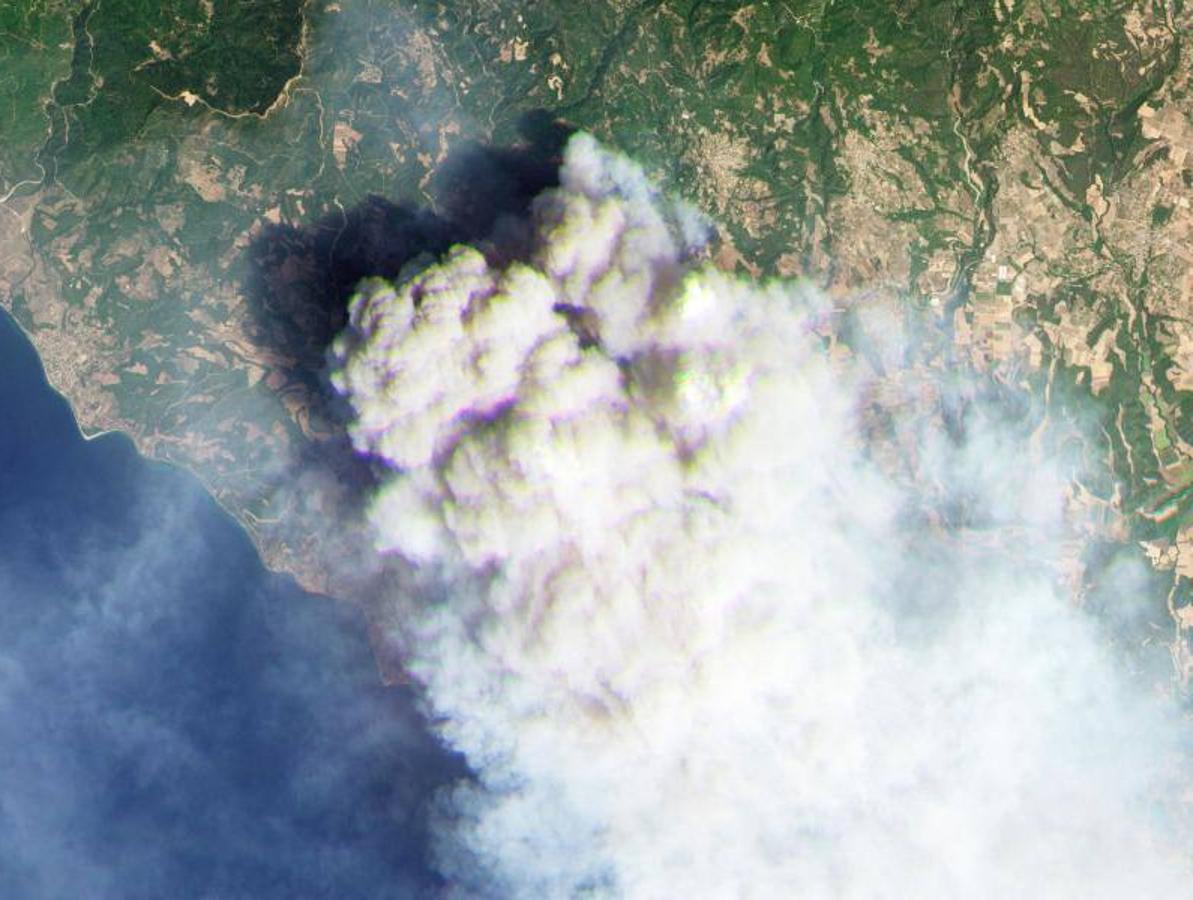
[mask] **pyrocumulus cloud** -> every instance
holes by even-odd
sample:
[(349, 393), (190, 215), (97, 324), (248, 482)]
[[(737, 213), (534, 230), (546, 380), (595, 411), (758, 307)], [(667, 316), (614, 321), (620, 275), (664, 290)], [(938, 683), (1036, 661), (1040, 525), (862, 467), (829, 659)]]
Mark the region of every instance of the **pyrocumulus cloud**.
[(1181, 737), (1173, 711), (1132, 682), (1095, 627), (1060, 585), (1072, 461), (1028, 458), (1040, 441), (976, 379), (919, 365), (894, 321), (871, 315), (865, 355), (838, 340), (829, 304), (812, 289), (789, 282), (746, 283), (701, 262), (701, 217), (660, 195), (635, 165), (580, 134), (569, 145), (559, 187), (536, 200), (530, 260), (492, 266), (479, 251), (462, 247), (396, 283), (363, 283), (334, 352), (335, 383), (354, 407), (353, 442), (390, 469), (371, 508), (379, 552), (401, 556), (413, 574), (391, 599), (399, 642), (447, 741), (465, 754), (479, 777), (444, 798), (438, 862), (460, 895), (526, 897), (1122, 897), (1185, 889), (1172, 770)]

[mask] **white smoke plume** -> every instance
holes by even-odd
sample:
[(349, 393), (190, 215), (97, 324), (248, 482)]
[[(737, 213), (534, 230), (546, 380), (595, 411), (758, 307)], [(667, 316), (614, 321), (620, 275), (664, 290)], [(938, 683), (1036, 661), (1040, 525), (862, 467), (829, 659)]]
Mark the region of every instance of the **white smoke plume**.
[(580, 134), (569, 145), (559, 187), (536, 201), (531, 260), (497, 267), (467, 247), (397, 283), (364, 283), (335, 351), (335, 383), (355, 408), (354, 445), (392, 468), (371, 510), (380, 552), (402, 556), (416, 574), (392, 597), (396, 635), (447, 741), (464, 753), (479, 777), (446, 798), (438, 860), (458, 895), (509, 897), (1126, 897), (1186, 893), (1190, 871), (1179, 844), (1181, 727), (1166, 701), (1139, 686), (1057, 577), (1072, 517), (1065, 514), (1073, 461), (1028, 456), (1040, 439), (982, 397), (981, 383), (914, 363), (895, 321), (871, 320), (868, 362), (835, 338), (830, 306), (813, 290), (790, 282), (746, 283), (699, 262), (700, 218), (659, 195), (636, 166)]

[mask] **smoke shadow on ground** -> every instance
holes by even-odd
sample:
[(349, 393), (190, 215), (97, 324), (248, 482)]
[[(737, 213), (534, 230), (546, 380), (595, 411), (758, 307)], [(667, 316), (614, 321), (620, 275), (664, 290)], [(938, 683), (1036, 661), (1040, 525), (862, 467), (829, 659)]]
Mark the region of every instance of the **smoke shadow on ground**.
[[(434, 172), (428, 184), (429, 204), (370, 195), (354, 206), (302, 224), (271, 224), (262, 229), (246, 250), (243, 290), (252, 319), (252, 338), (281, 379), (280, 391), (300, 384), (307, 389), (311, 438), (296, 446), (296, 457), (277, 481), (277, 522), (285, 521), (293, 533), (305, 533), (331, 519), (341, 526), (362, 521), (365, 504), (378, 485), (373, 465), (353, 451), (346, 429), (349, 411), (327, 379), (327, 349), (346, 323), (348, 304), (360, 280), (371, 275), (394, 279), (413, 261), (442, 254), (457, 243), (475, 244), (495, 258), (514, 258), (525, 252), (531, 202), (543, 191), (558, 184), (564, 148), (575, 129), (541, 110), (524, 114), (518, 126), (519, 141), (510, 146), (489, 146), (474, 141), (460, 143)], [(310, 549), (319, 558), (313, 568), (327, 576), (327, 591), (363, 604), (374, 628), (374, 648), (386, 681), (404, 680), (400, 661), (386, 647), (372, 606), (393, 572), (359, 556), (360, 547), (368, 544), (354, 528), (324, 533), (321, 544)], [(343, 562), (350, 557), (361, 565)]]
[[(495, 257), (514, 258), (524, 253), (531, 203), (542, 191), (557, 185), (563, 150), (574, 129), (542, 110), (524, 114), (519, 124), (520, 141), (511, 146), (497, 147), (462, 141), (434, 172), (428, 184), (429, 205), (370, 195), (355, 206), (300, 225), (271, 223), (258, 234), (246, 251), (244, 290), (253, 325), (251, 337), (283, 379), (282, 390), (301, 384), (310, 400), (310, 432), (318, 437), (302, 442), (284, 480), (304, 479), (303, 496), (316, 489), (337, 509), (343, 521), (358, 521), (365, 504), (377, 486), (373, 465), (353, 452), (346, 430), (348, 410), (327, 381), (327, 350), (346, 322), (348, 304), (359, 281), (367, 275), (395, 279), (411, 261), (440, 255), (457, 243), (476, 244)], [(329, 584), (330, 590), (367, 601), (375, 592), (374, 573), (363, 575), (353, 570), (350, 583)], [(348, 578), (329, 558), (319, 569)], [(321, 550), (334, 556), (336, 547)]]
[[(407, 264), (421, 257), (440, 255), (456, 243), (482, 244), (490, 254), (518, 256), (531, 202), (541, 191), (557, 185), (564, 145), (574, 130), (542, 110), (526, 113), (519, 124), (520, 143), (505, 148), (467, 141), (454, 148), (429, 181), (430, 206), (371, 195), (352, 208), (333, 213), (305, 225), (273, 224), (266, 226), (248, 247), (245, 292), (254, 325), (253, 339), (275, 359), (291, 384), (296, 381), (314, 389), (325, 405), (311, 413), (320, 430), (342, 437), (343, 412), (326, 383), (326, 351), (346, 322), (348, 304), (358, 282), (369, 275), (395, 279)], [(334, 455), (341, 444), (334, 439), (328, 446)]]

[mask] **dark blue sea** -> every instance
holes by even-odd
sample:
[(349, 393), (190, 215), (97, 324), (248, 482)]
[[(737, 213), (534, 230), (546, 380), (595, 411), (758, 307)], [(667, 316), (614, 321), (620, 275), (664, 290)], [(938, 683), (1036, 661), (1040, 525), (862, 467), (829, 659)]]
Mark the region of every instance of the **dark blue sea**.
[(0, 898), (121, 898), (407, 898), (434, 890), (427, 862), (427, 818), (431, 790), (459, 771), (428, 735), (408, 693), (380, 685), (361, 623), (343, 605), (302, 593), (290, 580), (265, 572), (246, 536), (186, 473), (145, 461), (120, 434), (84, 441), (65, 402), (47, 384), (35, 353), (11, 320), (0, 313)]

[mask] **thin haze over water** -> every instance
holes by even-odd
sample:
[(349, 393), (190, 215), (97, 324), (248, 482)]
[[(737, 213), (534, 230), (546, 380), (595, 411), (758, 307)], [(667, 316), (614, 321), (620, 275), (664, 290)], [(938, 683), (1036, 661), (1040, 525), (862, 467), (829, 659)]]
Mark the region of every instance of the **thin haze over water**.
[(347, 610), (266, 573), (246, 537), (188, 475), (142, 460), (122, 435), (83, 441), (64, 401), (48, 387), (33, 350), (9, 318), (0, 317), (0, 896), (13, 900), (71, 897), (107, 900), (178, 898), (412, 898), (431, 892), (439, 882), (425, 861), (426, 799), (434, 787), (462, 770), (428, 736), (407, 692), (381, 687), (362, 626)]

